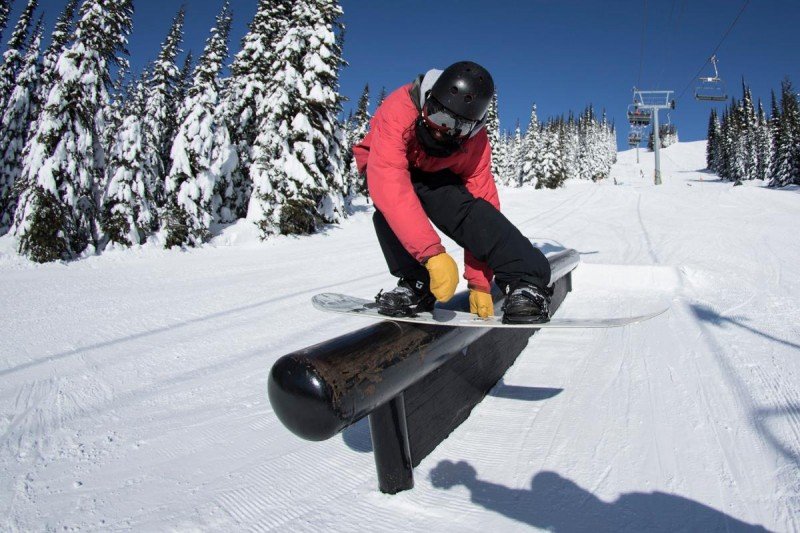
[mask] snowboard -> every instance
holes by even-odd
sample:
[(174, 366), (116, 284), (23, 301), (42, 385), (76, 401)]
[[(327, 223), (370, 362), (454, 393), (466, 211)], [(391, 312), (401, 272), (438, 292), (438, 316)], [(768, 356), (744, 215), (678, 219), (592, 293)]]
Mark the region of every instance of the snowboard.
[(317, 310), (373, 319), (397, 321), (430, 325), (464, 327), (503, 328), (534, 328), (539, 329), (562, 328), (608, 328), (624, 326), (648, 320), (666, 312), (668, 307), (658, 309), (646, 314), (622, 317), (586, 318), (551, 318), (549, 322), (537, 324), (503, 324), (501, 315), (482, 319), (471, 313), (435, 307), (432, 312), (421, 312), (411, 317), (392, 317), (380, 314), (374, 301), (338, 293), (323, 293), (312, 296), (312, 304)]

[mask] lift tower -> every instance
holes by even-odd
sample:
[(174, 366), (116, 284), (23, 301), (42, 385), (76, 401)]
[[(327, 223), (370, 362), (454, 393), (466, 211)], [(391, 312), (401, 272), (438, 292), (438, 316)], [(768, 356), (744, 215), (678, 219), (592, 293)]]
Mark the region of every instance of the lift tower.
[(657, 185), (661, 184), (660, 153), (659, 110), (664, 109), (675, 109), (675, 102), (672, 98), (673, 91), (641, 91), (634, 88), (634, 102), (633, 106), (638, 110), (642, 110), (645, 114), (649, 114), (653, 118), (654, 141), (655, 164), (654, 183)]

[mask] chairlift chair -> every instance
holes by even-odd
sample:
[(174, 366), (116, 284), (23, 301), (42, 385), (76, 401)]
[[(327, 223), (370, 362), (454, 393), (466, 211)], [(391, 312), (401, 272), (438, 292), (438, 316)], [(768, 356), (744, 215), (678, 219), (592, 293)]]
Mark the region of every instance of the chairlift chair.
[(628, 137), (629, 145), (630, 147), (634, 147), (638, 145), (641, 141), (642, 139), (642, 135), (641, 131), (633, 131), (631, 132), (630, 132)]
[(718, 76), (717, 61), (713, 55), (710, 59), (714, 69), (714, 76), (708, 77), (700, 77), (698, 85), (695, 90), (695, 98), (699, 101), (707, 101), (720, 102), (727, 101), (728, 97), (725, 82)]
[(652, 117), (652, 110), (648, 108), (641, 108), (634, 104), (628, 105), (627, 115), (629, 123), (634, 126), (646, 126), (650, 124)]

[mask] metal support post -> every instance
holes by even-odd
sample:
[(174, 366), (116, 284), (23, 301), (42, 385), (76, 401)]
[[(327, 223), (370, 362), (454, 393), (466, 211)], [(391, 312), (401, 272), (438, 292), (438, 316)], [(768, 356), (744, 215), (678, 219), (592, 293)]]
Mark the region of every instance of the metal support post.
[[(675, 101), (670, 99), (673, 91), (642, 91), (634, 88), (634, 106), (638, 109), (648, 109), (653, 120), (654, 136), (654, 148), (655, 160), (654, 183), (657, 185), (662, 184), (660, 162), (660, 146), (659, 117), (658, 113), (660, 109), (675, 109)], [(638, 161), (638, 151), (637, 153), (637, 163)]]
[(653, 110), (654, 120), (654, 142), (655, 164), (655, 172), (654, 181), (655, 185), (662, 185), (660, 163), (660, 143), (659, 120), (658, 108)]
[(390, 401), (378, 408), (369, 415), (369, 421), (380, 491), (391, 495), (414, 487), (413, 470), (407, 425), (404, 397), (401, 393)]

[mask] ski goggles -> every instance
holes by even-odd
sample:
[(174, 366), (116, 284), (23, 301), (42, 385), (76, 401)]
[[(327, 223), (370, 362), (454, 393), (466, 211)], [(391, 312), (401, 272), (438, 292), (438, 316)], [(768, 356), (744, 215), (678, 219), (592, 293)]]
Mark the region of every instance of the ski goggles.
[(422, 110), (422, 114), (426, 124), (430, 128), (452, 138), (461, 138), (469, 136), (480, 122), (475, 120), (469, 120), (453, 113), (446, 108), (434, 98), (430, 97), (425, 103)]

